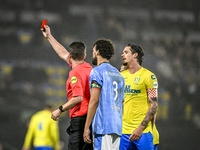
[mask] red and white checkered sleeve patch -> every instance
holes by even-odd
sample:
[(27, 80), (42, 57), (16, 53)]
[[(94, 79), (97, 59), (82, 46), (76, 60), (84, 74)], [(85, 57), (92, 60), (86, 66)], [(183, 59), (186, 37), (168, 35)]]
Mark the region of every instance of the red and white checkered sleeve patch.
[(148, 98), (153, 98), (157, 97), (158, 93), (157, 95), (157, 89), (155, 88), (153, 89), (147, 89), (147, 92)]

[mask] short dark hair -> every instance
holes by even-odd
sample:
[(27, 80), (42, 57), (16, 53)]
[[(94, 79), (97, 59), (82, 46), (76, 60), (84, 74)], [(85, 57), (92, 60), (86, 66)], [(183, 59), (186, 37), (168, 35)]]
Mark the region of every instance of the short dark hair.
[(71, 56), (74, 60), (83, 60), (84, 58), (84, 56), (86, 52), (86, 47), (84, 43), (79, 41), (74, 41), (76, 42), (72, 42), (69, 46), (69, 52)]
[(111, 40), (107, 39), (102, 39), (104, 38), (100, 39), (99, 39), (96, 41), (95, 42), (93, 45), (94, 48), (96, 45), (96, 50), (99, 50), (99, 52), (102, 57), (107, 59), (108, 60), (113, 56), (115, 51), (114, 46)]
[(141, 65), (144, 59), (143, 60), (144, 52), (144, 51), (141, 46), (134, 44), (129, 44), (127, 45), (131, 47), (130, 51), (131, 49), (132, 54), (137, 53), (138, 53), (137, 59), (140, 65)]

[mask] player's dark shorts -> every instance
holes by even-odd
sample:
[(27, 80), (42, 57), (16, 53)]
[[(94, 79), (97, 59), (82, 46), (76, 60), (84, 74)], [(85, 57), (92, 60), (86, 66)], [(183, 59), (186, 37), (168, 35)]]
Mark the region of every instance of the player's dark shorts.
[(150, 132), (148, 133), (143, 133), (139, 139), (140, 140), (133, 141), (129, 141), (129, 136), (130, 138), (131, 134), (122, 134), (122, 136), (120, 142), (120, 150), (153, 150), (154, 146), (153, 148), (153, 137), (151, 133)]
[[(85, 115), (83, 116), (82, 116), (71, 118), (70, 125), (67, 129), (67, 133), (69, 134), (68, 141), (68, 150), (93, 150), (93, 148), (92, 144), (88, 144), (84, 143), (83, 139), (83, 135), (86, 118), (86, 115)], [(91, 135), (91, 140), (92, 138), (92, 134)], [(90, 132), (92, 133), (92, 131)]]

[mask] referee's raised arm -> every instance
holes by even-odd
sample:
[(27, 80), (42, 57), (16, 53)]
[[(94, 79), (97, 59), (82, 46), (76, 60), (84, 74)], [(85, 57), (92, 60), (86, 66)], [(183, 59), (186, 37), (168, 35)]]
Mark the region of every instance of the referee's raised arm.
[(55, 52), (59, 55), (59, 57), (68, 63), (69, 63), (69, 52), (55, 39), (52, 35), (50, 31), (50, 27), (48, 25), (44, 25), (44, 29), (43, 27), (41, 30), (44, 36), (49, 42), (53, 48)]

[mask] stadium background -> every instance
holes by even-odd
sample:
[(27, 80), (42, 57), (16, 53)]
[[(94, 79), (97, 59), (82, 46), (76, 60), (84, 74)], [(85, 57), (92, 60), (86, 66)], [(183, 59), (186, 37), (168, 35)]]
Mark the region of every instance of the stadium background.
[[(53, 35), (61, 44), (68, 48), (69, 43), (75, 40), (80, 40), (86, 43), (87, 47), (87, 61), (91, 63), (92, 49), (92, 45), (95, 40), (102, 37), (111, 39), (115, 45), (116, 51), (115, 55), (111, 60), (111, 64), (119, 69), (121, 62), (121, 54), (124, 46), (130, 43), (140, 44), (145, 50), (144, 64), (142, 65), (155, 73), (159, 82), (159, 106), (156, 124), (160, 134), (159, 150), (177, 150), (200, 149), (200, 100), (199, 98), (200, 86), (200, 3), (196, 0), (140, 0), (136, 1), (130, 0), (87, 0), (83, 1), (75, 0), (61, 0), (57, 1), (53, 0), (0, 0), (0, 109), (0, 142), (4, 150), (17, 150), (21, 149), (27, 129), (27, 122), (33, 113), (43, 108), (45, 101), (53, 102), (57, 107), (67, 101), (65, 88), (65, 84), (70, 68), (64, 61), (59, 58), (50, 45), (44, 38), (40, 30), (41, 23), (43, 19), (47, 19)], [(69, 123), (69, 118), (68, 113), (62, 114), (62, 120), (59, 124), (60, 128), (61, 141), (63, 142), (63, 149), (67, 149), (67, 136), (65, 131)]]

